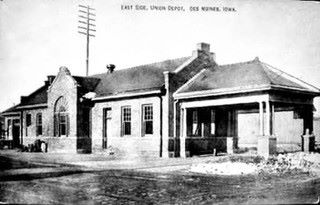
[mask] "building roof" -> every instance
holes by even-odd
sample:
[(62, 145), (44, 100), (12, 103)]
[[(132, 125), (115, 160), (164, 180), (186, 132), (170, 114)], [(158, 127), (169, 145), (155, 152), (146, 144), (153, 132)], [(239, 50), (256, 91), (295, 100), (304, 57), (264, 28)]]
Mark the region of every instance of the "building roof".
[(0, 113), (0, 117), (3, 117), (1, 116), (8, 114), (6, 115), (15, 114), (17, 111), (17, 107), (21, 105), (19, 104), (17, 105), (15, 105), (11, 107)]
[(255, 60), (246, 62), (227, 65), (217, 65), (213, 67), (208, 68), (204, 70), (194, 78), (187, 82), (185, 86), (181, 87), (182, 88), (177, 91), (176, 95), (178, 95), (202, 91), (221, 91), (221, 94), (226, 94), (222, 91), (239, 91), (249, 89), (255, 89), (265, 87), (271, 88), (274, 87), (281, 87), (289, 89), (298, 90), (308, 92), (320, 92), (316, 89), (311, 89), (307, 86), (303, 85), (303, 83), (297, 81), (289, 78), (287, 76), (284, 72), (274, 70), (268, 65), (262, 62), (256, 58)]
[(80, 87), (80, 89), (82, 93), (93, 92), (100, 81), (100, 79), (99, 78), (87, 77), (77, 76), (73, 76), (73, 77), (77, 82)]
[(111, 73), (104, 73), (91, 76), (92, 77), (100, 79), (100, 83), (97, 86), (95, 90), (97, 97), (113, 95), (124, 93), (128, 93), (155, 90), (160, 89), (164, 84), (164, 80), (163, 71), (173, 71), (185, 62), (189, 57), (184, 57), (180, 58), (144, 65), (139, 66), (126, 69), (116, 70)]
[(21, 101), (20, 106), (31, 105), (47, 103), (47, 90), (49, 86), (49, 84), (45, 84), (35, 91), (29, 95), (27, 96), (23, 96)]

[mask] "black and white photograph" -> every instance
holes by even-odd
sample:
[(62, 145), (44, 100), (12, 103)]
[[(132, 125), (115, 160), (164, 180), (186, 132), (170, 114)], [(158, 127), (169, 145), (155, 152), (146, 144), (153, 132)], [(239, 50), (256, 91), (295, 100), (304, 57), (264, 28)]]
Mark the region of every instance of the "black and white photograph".
[(280, 0), (50, 0), (0, 0), (0, 204), (320, 204), (320, 1)]

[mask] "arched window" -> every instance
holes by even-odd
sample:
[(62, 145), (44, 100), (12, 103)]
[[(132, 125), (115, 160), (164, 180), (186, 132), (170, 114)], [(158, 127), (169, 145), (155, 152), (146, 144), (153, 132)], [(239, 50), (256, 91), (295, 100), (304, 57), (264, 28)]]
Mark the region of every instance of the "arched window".
[(37, 113), (36, 118), (36, 136), (42, 135), (42, 115), (41, 113)]
[(57, 137), (64, 136), (68, 136), (69, 134), (69, 119), (67, 107), (67, 103), (64, 97), (60, 97), (56, 102), (55, 104), (54, 115), (54, 136), (59, 136)]

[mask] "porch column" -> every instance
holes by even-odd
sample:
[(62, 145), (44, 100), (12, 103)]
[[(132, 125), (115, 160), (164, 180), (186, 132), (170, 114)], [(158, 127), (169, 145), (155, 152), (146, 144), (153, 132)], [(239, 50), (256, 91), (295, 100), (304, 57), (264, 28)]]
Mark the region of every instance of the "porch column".
[(259, 102), (259, 116), (260, 120), (259, 120), (260, 136), (263, 136), (264, 134), (264, 113), (263, 102), (261, 102), (263, 101)]
[[(262, 156), (266, 158), (267, 158), (271, 155), (276, 153), (276, 139), (273, 135), (272, 137), (273, 133), (274, 105), (269, 101), (265, 101), (266, 107), (266, 129), (264, 135), (259, 136), (258, 139), (258, 155)], [(260, 121), (264, 120), (262, 119), (261, 118), (261, 104), (259, 104), (260, 117)], [(260, 135), (262, 132), (261, 127), (260, 129)]]
[(271, 135), (271, 118), (272, 120), (270, 110), (270, 105), (269, 101), (266, 101), (266, 135), (269, 136)]
[(233, 111), (228, 111), (228, 118), (227, 133), (227, 137), (226, 141), (227, 145), (227, 153), (229, 154), (233, 154), (233, 147), (234, 141), (233, 143), (234, 131), (233, 127), (234, 119), (234, 111), (232, 110)]
[(272, 102), (266, 101), (266, 119), (267, 117), (266, 122), (267, 122), (266, 127), (266, 134), (267, 136), (271, 136), (274, 135), (274, 127), (273, 129), (274, 121), (274, 104)]
[(187, 119), (186, 114), (187, 116), (187, 110), (186, 108), (182, 108), (180, 114), (181, 125), (180, 144), (180, 157), (182, 158), (186, 158), (186, 144), (187, 128)]

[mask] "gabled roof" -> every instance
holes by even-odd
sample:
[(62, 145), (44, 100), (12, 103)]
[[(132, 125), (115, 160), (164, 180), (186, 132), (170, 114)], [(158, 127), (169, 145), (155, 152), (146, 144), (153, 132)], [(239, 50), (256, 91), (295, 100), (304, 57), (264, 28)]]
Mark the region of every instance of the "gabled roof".
[[(35, 105), (39, 104), (43, 104), (47, 103), (47, 91), (50, 84), (46, 82), (45, 85), (42, 86), (38, 89), (29, 95), (28, 96), (24, 96), (22, 101), (19, 106)], [(73, 76), (73, 77), (77, 82), (82, 92), (89, 92), (94, 91), (95, 87), (96, 87), (100, 80), (96, 78), (85, 77), (77, 76)]]
[(24, 96), (21, 103), (20, 102), (20, 106), (31, 105), (47, 103), (47, 90), (49, 86), (50, 85), (46, 83), (46, 84), (42, 86), (38, 89), (29, 95), (28, 96)]
[(173, 71), (186, 61), (190, 57), (182, 57), (184, 58), (173, 59), (151, 64), (143, 65), (126, 69), (116, 70), (111, 73), (107, 73), (99, 74), (91, 76), (92, 77), (101, 79), (95, 90), (97, 97), (114, 95), (124, 93), (131, 93), (145, 91), (157, 90), (161, 88), (164, 84), (164, 78), (163, 71)]
[(204, 70), (198, 75), (194, 78), (187, 82), (185, 86), (181, 87), (174, 95), (177, 96), (189, 93), (193, 93), (206, 91), (210, 91), (222, 94), (226, 94), (228, 90), (229, 91), (237, 92), (238, 91), (254, 89), (265, 88), (271, 89), (277, 87), (282, 87), (288, 89), (297, 90), (301, 91), (319, 93), (319, 89), (311, 89), (306, 83), (291, 79), (287, 77), (284, 72), (280, 72), (273, 69), (268, 65), (256, 59), (248, 62), (225, 65), (218, 65)]
[[(2, 112), (2, 114), (10, 113), (19, 111), (19, 108), (23, 108), (32, 106), (33, 108), (37, 105), (45, 106), (47, 103), (48, 96), (47, 95), (47, 91), (50, 85), (46, 80), (46, 84), (42, 86), (27, 96), (22, 96), (22, 98), (20, 104), (12, 107)], [(80, 87), (81, 92), (84, 93), (94, 91), (94, 90), (98, 83), (99, 83), (100, 79), (87, 77), (73, 76), (73, 77), (77, 82)]]
[(81, 92), (85, 93), (88, 92), (93, 92), (100, 81), (100, 79), (99, 78), (87, 77), (77, 76), (73, 76), (73, 77), (77, 82), (80, 87)]

